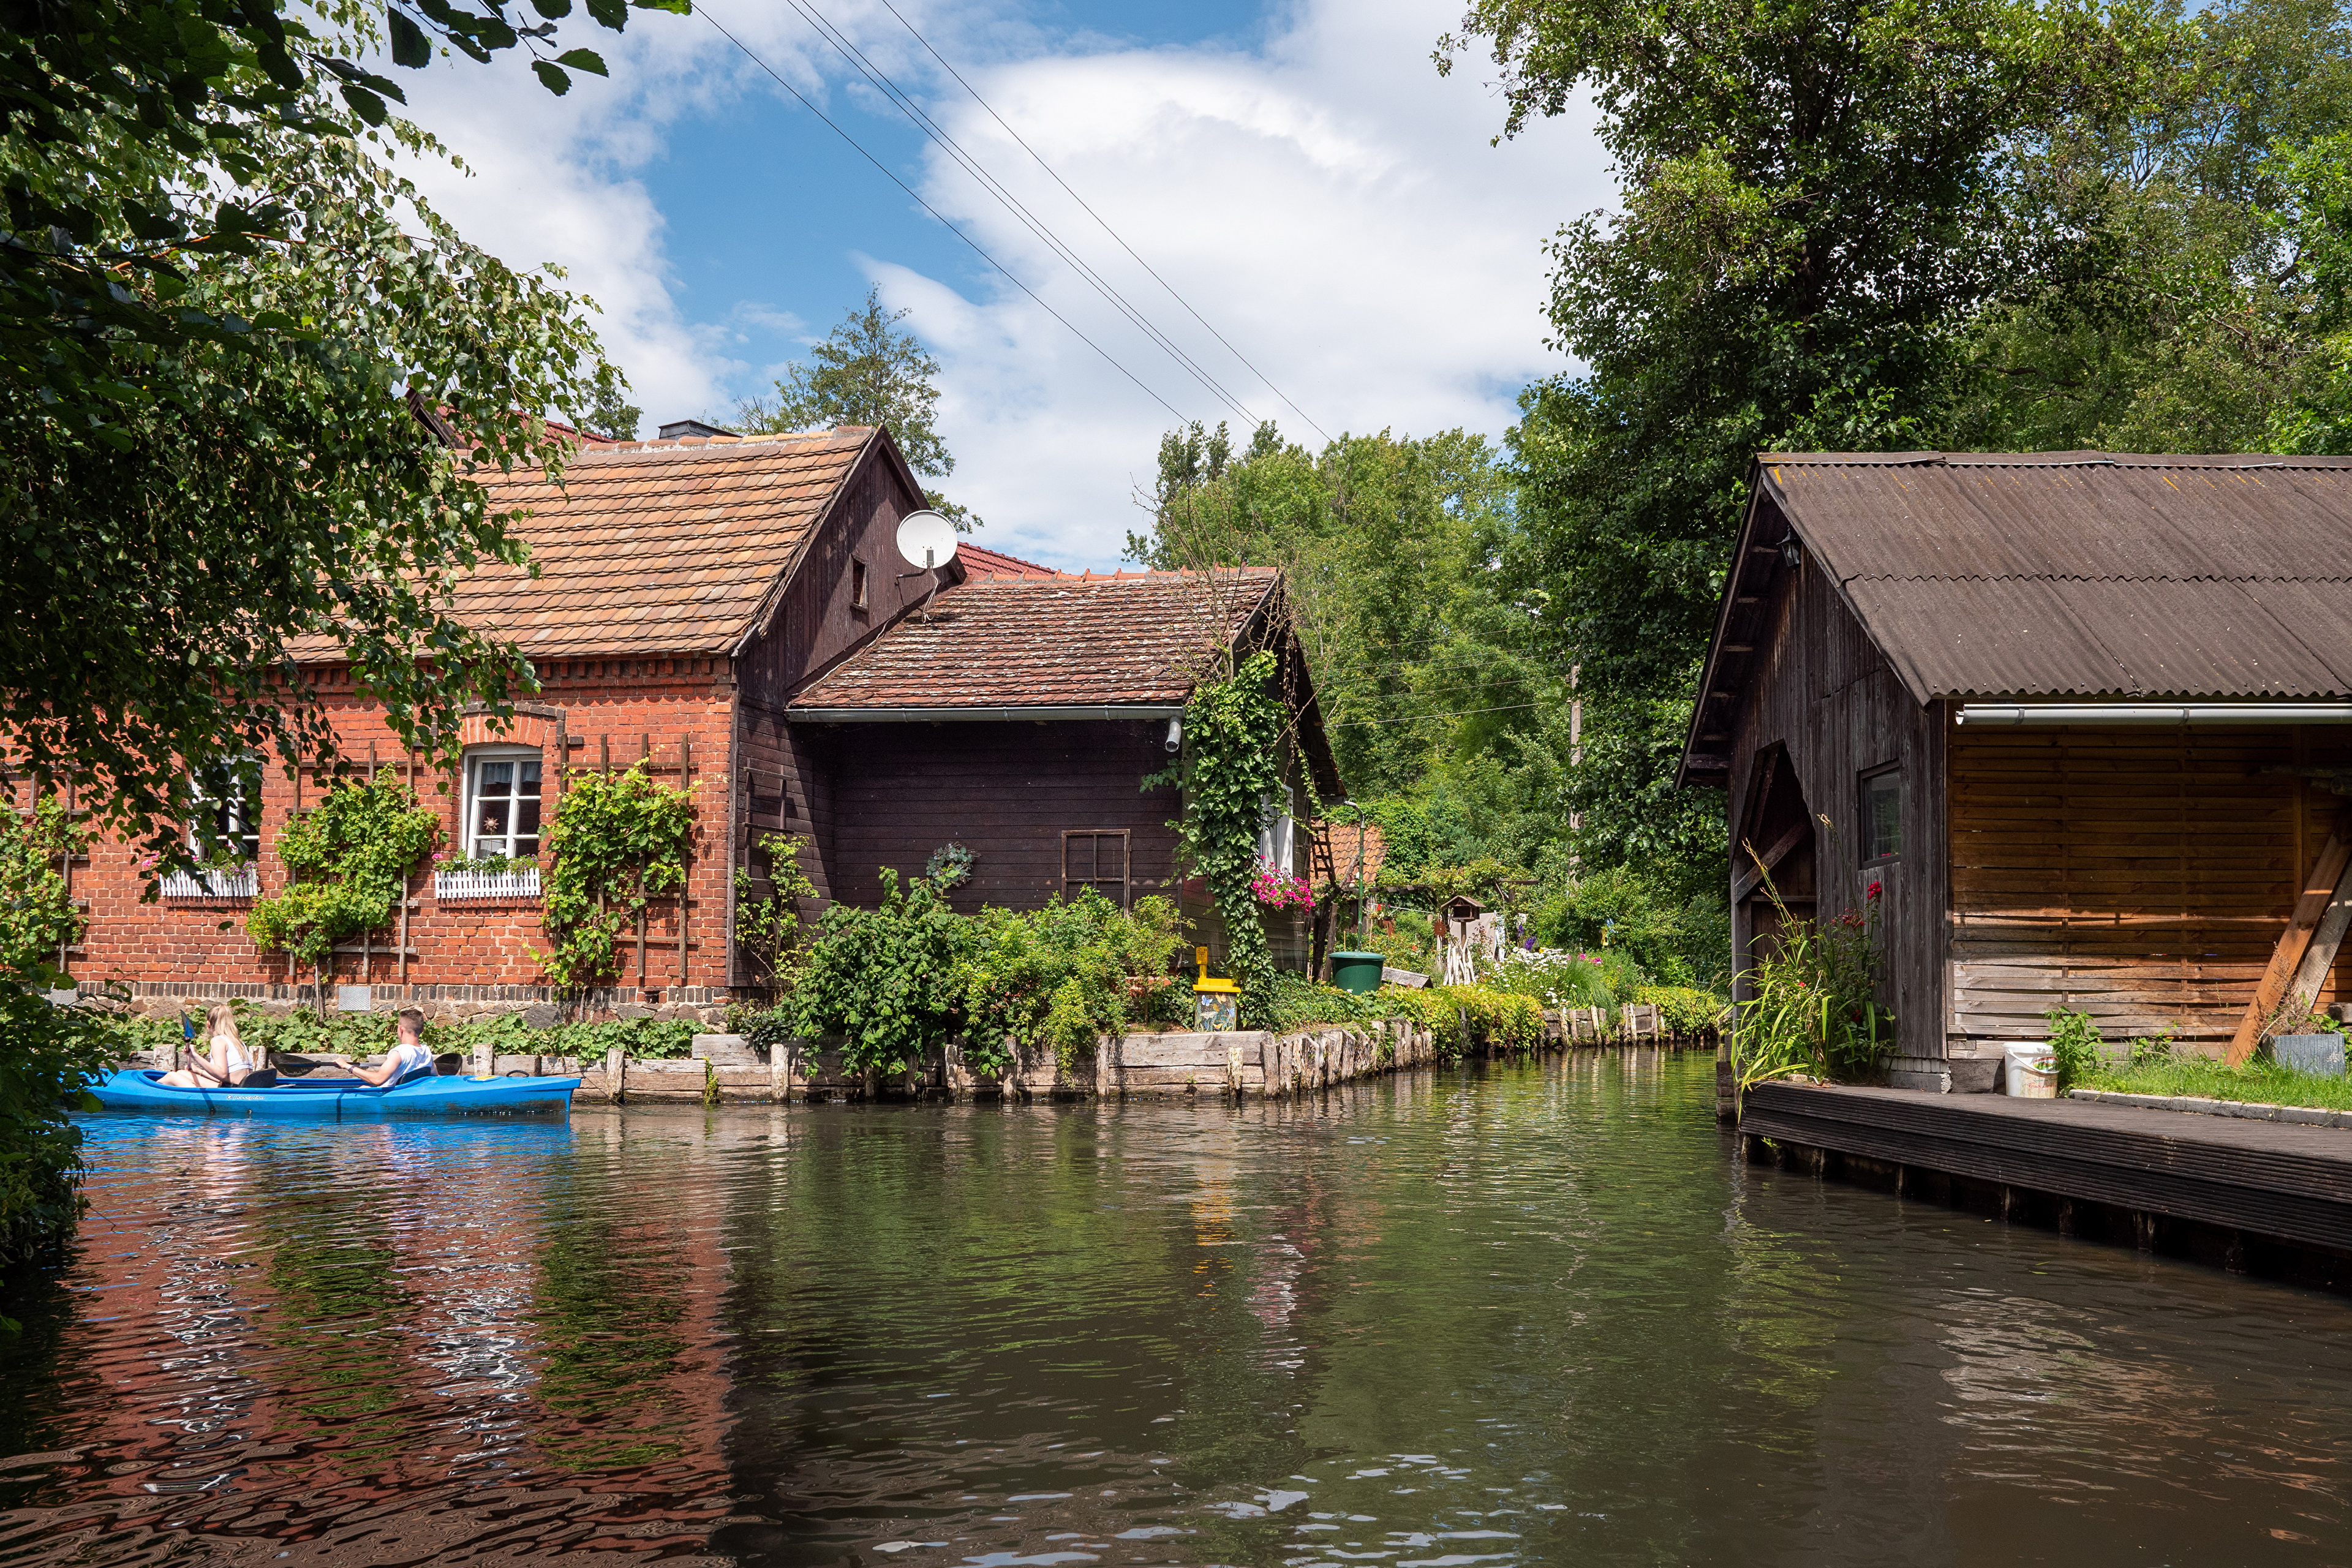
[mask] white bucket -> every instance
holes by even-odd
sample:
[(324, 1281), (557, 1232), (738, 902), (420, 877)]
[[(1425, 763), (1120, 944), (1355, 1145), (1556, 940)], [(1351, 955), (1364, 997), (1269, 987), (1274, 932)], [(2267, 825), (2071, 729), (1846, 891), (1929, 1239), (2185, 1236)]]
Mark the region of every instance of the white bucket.
[(2053, 1067), (2047, 1069), (2038, 1068), (2035, 1064), (2049, 1058), (2050, 1050), (2047, 1042), (2018, 1042), (2004, 1046), (2003, 1092), (2010, 1097), (2053, 1099), (2057, 1097), (2057, 1075)]

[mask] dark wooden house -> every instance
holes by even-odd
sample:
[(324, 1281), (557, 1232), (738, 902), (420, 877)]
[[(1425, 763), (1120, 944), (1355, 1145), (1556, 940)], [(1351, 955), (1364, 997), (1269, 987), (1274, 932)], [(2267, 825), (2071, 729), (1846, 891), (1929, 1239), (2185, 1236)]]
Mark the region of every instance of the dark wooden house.
[(2112, 1041), (2163, 1032), (2200, 1049), (2242, 1058), (2278, 1018), (2352, 998), (2341, 942), (2352, 903), (2352, 459), (2077, 454), (1770, 454), (1758, 459), (1680, 770), (1682, 783), (1727, 790), (1736, 967), (1744, 970), (1778, 918), (1763, 886), (1767, 870), (1793, 917), (1832, 918), (1877, 903), (1885, 949), (1884, 999), (1897, 1015), (1896, 1086), (1943, 1088), (1947, 1058), (2042, 1037), (2050, 1006), (2088, 1011)]

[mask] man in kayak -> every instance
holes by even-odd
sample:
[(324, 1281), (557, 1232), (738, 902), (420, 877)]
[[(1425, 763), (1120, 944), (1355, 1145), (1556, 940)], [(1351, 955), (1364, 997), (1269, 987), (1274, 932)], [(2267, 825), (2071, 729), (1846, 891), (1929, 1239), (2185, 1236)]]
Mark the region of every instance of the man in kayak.
[(433, 1055), (422, 1041), (423, 1014), (413, 1007), (401, 1010), (396, 1018), (397, 1043), (376, 1068), (354, 1068), (355, 1075), (363, 1082), (375, 1087), (394, 1086), (411, 1078), (431, 1075), (435, 1070)]

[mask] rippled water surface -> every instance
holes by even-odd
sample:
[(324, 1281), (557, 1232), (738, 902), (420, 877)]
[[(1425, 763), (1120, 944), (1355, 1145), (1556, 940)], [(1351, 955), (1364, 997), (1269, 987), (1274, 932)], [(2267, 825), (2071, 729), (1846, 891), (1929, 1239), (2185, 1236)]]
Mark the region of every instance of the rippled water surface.
[(795, 1564), (1379, 1563), (1405, 1568), (1529, 1563), (2351, 1563), (2352, 1303), (1738, 1164), (1710, 1117), (1711, 1061), (1583, 1057), (1533, 1067), (1400, 1077), (1291, 1106), (1193, 1104), (581, 1110), (566, 1124), (290, 1125), (91, 1118), (92, 1204), (77, 1264), (1, 1352), (0, 1562), (396, 1563), (688, 1559)]

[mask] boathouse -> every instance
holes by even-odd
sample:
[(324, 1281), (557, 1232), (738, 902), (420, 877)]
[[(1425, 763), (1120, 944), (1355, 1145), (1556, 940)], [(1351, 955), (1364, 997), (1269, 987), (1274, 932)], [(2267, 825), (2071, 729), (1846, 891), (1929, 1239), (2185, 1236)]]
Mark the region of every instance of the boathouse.
[(1775, 922), (1766, 874), (1795, 918), (1831, 918), (1877, 904), (1885, 955), (1884, 999), (1896, 1016), (1895, 1087), (1945, 1089), (1948, 1059), (2042, 1037), (2049, 1006), (2087, 1011), (2110, 1040), (2157, 1035), (2242, 1060), (2275, 1020), (2352, 999), (2352, 969), (2341, 946), (2352, 900), (2352, 458), (2071, 454), (1767, 454), (1757, 460), (1677, 776), (1727, 792), (1736, 968), (1743, 970)]
[[(1339, 792), (1276, 573), (1068, 574), (969, 546), (936, 573), (908, 568), (895, 547), (898, 522), (925, 504), (920, 486), (885, 430), (845, 427), (802, 435), (584, 444), (556, 484), (531, 469), (493, 483), (497, 504), (520, 510), (534, 572), (493, 565), (465, 580), (454, 606), (459, 617), (520, 647), (541, 686), (507, 724), (469, 717), (459, 766), (440, 777), (409, 756), (328, 645), (303, 649), (345, 759), (365, 772), (394, 771), (443, 814), (444, 847), (457, 859), (535, 859), (572, 775), (635, 764), (693, 788), (698, 819), (687, 885), (623, 938), (623, 973), (586, 1004), (709, 1016), (762, 979), (733, 939), (738, 889), (771, 890), (763, 839), (792, 835), (821, 900), (874, 901), (885, 868), (913, 876), (950, 842), (973, 855), (956, 903), (1031, 909), (1092, 886), (1122, 903), (1173, 885), (1176, 789), (1143, 787), (1170, 765), (1171, 726), (1200, 676), (1259, 646), (1280, 650), (1294, 715), (1286, 764), (1301, 795), (1310, 769), (1328, 799)], [(199, 789), (199, 806), (245, 848), (244, 866), (163, 879), (159, 902), (141, 900), (149, 878), (130, 847), (103, 841), (70, 872), (91, 924), (68, 966), (79, 983), (123, 985), (156, 1005), (221, 997), (313, 999), (312, 977), (247, 937), (245, 915), (287, 875), (271, 849), (279, 832), (331, 783), (307, 764), (290, 779), (269, 759), (253, 785)], [(499, 871), (416, 869), (392, 924), (338, 948), (329, 979), (344, 1005), (475, 1010), (558, 1001), (541, 973), (540, 875), (530, 864)], [(1263, 852), (1303, 868), (1282, 803), (1273, 802)], [(28, 805), (29, 781), (8, 780), (12, 805)], [(1215, 928), (1204, 894), (1194, 889), (1190, 910)]]

